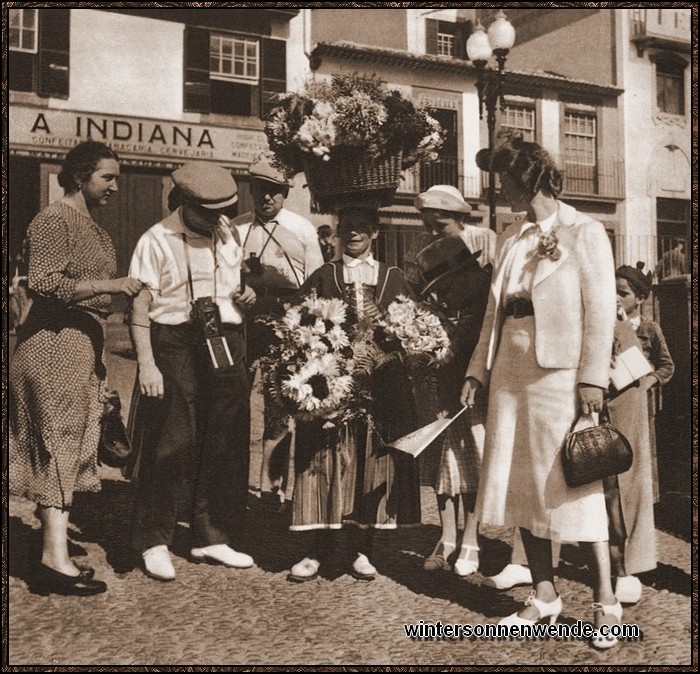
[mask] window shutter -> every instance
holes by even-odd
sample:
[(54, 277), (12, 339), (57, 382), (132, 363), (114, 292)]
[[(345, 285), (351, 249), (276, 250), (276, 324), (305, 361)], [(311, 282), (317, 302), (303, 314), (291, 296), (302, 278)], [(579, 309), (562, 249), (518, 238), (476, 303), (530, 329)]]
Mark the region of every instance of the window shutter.
[(210, 37), (209, 30), (190, 26), (186, 26), (185, 31), (184, 58), (184, 111), (195, 112), (209, 113), (211, 104), (210, 67), (209, 61), (210, 47)]
[(286, 41), (282, 40), (263, 38), (261, 42), (262, 62), (261, 87), (262, 91), (261, 100), (261, 118), (265, 117), (275, 105), (275, 96), (286, 91)]
[(426, 54), (438, 55), (438, 35), (439, 21), (432, 19), (425, 19), (426, 45)]
[(10, 90), (33, 92), (33, 78), (35, 54), (10, 50), (7, 52), (8, 62), (8, 82)]
[(468, 59), (466, 48), (466, 44), (467, 40), (473, 31), (472, 30), (472, 22), (470, 21), (456, 23), (454, 35), (455, 35), (454, 50), (453, 57), (465, 60)]
[(36, 63), (37, 83), (37, 92), (39, 96), (46, 97), (68, 98), (69, 94), (70, 9), (39, 9), (38, 51)]

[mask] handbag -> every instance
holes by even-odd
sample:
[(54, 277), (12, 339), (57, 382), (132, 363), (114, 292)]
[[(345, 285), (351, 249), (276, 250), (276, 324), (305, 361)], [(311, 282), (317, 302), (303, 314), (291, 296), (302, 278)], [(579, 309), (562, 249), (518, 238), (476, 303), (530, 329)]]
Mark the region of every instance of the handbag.
[(632, 466), (633, 454), (629, 441), (623, 434), (611, 425), (608, 410), (605, 406), (599, 416), (599, 424), (582, 427), (589, 415), (580, 415), (565, 439), (561, 454), (564, 476), (568, 487), (579, 487), (610, 476), (626, 472)]
[(132, 447), (121, 414), (121, 402), (118, 392), (114, 391), (106, 393), (105, 409), (100, 421), (101, 427), (98, 448), (98, 461), (104, 465), (121, 468), (128, 464), (132, 453)]

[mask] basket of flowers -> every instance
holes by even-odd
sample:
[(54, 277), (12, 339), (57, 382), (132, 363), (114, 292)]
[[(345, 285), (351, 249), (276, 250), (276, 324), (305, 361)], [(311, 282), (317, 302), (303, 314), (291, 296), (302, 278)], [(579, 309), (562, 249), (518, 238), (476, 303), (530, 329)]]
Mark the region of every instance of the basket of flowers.
[(327, 211), (352, 195), (371, 193), (381, 206), (390, 204), (401, 177), (401, 171), (419, 162), (426, 163), (437, 159), (437, 153), (443, 142), (443, 132), (438, 122), (398, 91), (389, 91), (378, 77), (353, 75), (334, 75), (331, 81), (309, 82), (301, 93), (289, 92), (281, 95), (266, 121), (265, 131), (277, 165), (290, 176), (303, 171), (317, 209)]

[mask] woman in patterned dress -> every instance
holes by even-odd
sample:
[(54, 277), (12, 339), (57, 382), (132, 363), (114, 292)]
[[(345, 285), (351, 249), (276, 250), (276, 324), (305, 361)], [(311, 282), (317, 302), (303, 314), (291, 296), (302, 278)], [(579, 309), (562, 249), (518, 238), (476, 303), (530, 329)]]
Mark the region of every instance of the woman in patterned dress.
[(116, 263), (114, 248), (108, 234), (91, 219), (91, 210), (107, 203), (118, 188), (119, 165), (117, 157), (106, 145), (91, 140), (75, 146), (67, 155), (58, 178), (65, 195), (38, 214), (28, 227), (28, 285), (32, 306), (19, 334), (10, 369), (10, 492), (36, 502), (42, 524), (43, 540), (41, 563), (37, 566), (36, 581), (39, 591), (76, 595), (91, 595), (106, 591), (105, 583), (93, 578), (94, 569), (75, 566), (68, 553), (68, 517), (74, 491), (99, 491), (100, 483), (97, 472), (97, 449), (105, 374), (103, 362), (104, 322), (112, 294), (135, 295), (141, 283), (127, 277), (115, 279)]
[[(454, 356), (451, 362), (435, 371), (435, 412), (447, 411), (452, 415), (460, 410), (459, 399), (466, 367), (478, 340), (487, 301), (491, 275), (479, 265), (476, 254), (480, 251), (468, 249), (463, 239), (464, 229), (471, 208), (457, 188), (449, 185), (436, 185), (416, 197), (415, 205), (434, 240), (416, 255), (416, 264), (422, 280), (419, 294), (427, 300), (448, 327)], [(452, 568), (458, 576), (468, 576), (477, 572), (479, 565), (478, 522), (473, 515), (483, 450), (483, 433), (484, 411), (481, 405), (461, 415), (444, 433), (434, 485), (441, 525), (441, 535), (432, 553), (425, 559), (423, 568), (428, 572)], [(458, 529), (460, 497), (464, 510), (464, 527), (458, 548)]]

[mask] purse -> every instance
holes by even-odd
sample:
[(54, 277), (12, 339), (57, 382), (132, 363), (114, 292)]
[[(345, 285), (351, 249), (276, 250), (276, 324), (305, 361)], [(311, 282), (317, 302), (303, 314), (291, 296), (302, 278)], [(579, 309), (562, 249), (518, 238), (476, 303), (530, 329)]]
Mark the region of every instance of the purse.
[(633, 454), (629, 441), (623, 434), (611, 425), (608, 410), (605, 406), (599, 416), (599, 424), (583, 428), (582, 424), (586, 422), (586, 415), (579, 416), (572, 429), (566, 436), (561, 454), (564, 476), (568, 487), (579, 487), (610, 476), (626, 472), (632, 466)]
[(98, 461), (104, 465), (121, 468), (129, 463), (132, 451), (132, 447), (121, 414), (121, 403), (118, 391), (107, 392), (105, 404), (105, 409), (101, 418), (101, 428), (98, 449)]

